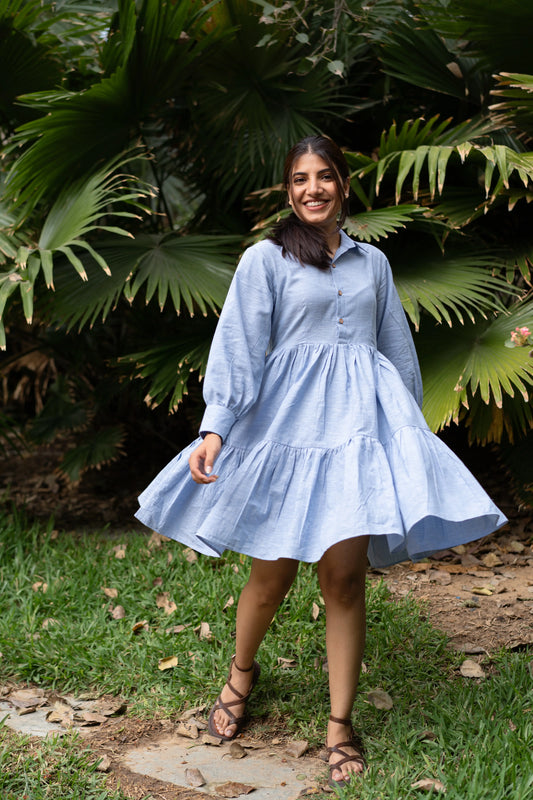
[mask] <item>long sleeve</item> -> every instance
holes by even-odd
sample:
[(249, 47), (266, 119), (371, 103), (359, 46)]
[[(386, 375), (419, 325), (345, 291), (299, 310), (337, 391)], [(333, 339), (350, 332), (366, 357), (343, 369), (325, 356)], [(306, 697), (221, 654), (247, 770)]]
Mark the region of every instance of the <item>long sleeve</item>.
[(392, 272), (387, 259), (383, 256), (381, 283), (379, 287), (377, 298), (377, 348), (397, 369), (404, 383), (415, 399), (418, 405), (422, 406), (423, 391), (421, 375), (417, 356), (412, 336), (403, 307), (393, 281)]
[(274, 292), (269, 271), (269, 260), (261, 245), (255, 245), (245, 252), (236, 271), (227, 296), (213, 340), (207, 366), (203, 391), (206, 408), (200, 427), (200, 435), (210, 432), (218, 433), (224, 441), (235, 421), (252, 406), (259, 392), (271, 333), (271, 318), (274, 305)]

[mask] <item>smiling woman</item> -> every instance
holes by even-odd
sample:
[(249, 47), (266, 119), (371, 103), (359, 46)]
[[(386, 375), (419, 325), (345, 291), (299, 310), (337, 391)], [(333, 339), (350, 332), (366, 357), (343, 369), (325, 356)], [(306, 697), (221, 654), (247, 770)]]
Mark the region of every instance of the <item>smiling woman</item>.
[[(334, 170), (316, 153), (306, 153), (297, 159), (293, 165), (288, 188), (289, 203), (298, 217), (305, 223), (318, 226), (322, 229), (325, 235), (333, 237), (338, 241), (338, 218), (342, 205), (342, 196), (339, 192), (337, 176)], [(346, 179), (344, 186), (344, 196), (348, 197), (350, 180)], [(330, 252), (334, 252), (335, 247), (330, 247)]]
[(235, 653), (227, 681), (209, 714), (210, 734), (231, 741), (245, 724), (247, 701), (260, 675), (255, 655), (277, 609), (295, 579), (300, 561), (315, 562), (326, 609), (326, 641), (331, 708), (327, 734), (331, 786), (341, 789), (366, 769), (364, 756), (352, 730), (351, 717), (365, 642), (365, 575), (368, 556), (374, 565), (383, 566), (464, 543), (499, 528), (507, 521), (466, 468), (429, 429), (421, 413), (422, 384), (412, 337), (386, 258), (376, 247), (351, 240), (341, 229), (348, 208), (348, 167), (339, 147), (324, 137), (307, 137), (292, 148), (285, 163), (284, 182), (293, 213), (279, 222), (269, 237), (246, 250), (235, 273), (212, 344), (203, 387), (207, 406), (200, 428), (200, 436), (162, 471), (140, 497), (139, 519), (156, 530), (205, 554), (220, 556), (226, 549), (252, 556), (251, 574), (238, 602)]

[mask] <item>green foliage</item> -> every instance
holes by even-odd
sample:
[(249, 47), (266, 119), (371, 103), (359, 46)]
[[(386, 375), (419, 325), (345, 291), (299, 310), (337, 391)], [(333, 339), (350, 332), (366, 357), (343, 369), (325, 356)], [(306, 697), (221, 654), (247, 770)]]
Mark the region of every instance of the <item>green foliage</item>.
[[(212, 4), (122, 0), (114, 4), (0, 0), (0, 22), (10, 48), (0, 58), (8, 82), (0, 93), (0, 125), (3, 131), (0, 215), (0, 280), (0, 346), (15, 335), (22, 318), (84, 333), (103, 323), (123, 330), (106, 367), (116, 382), (130, 376), (143, 383), (145, 400), (153, 406), (168, 402), (173, 411), (186, 392), (190, 370), (202, 372), (216, 313), (222, 304), (237, 256), (252, 229), (261, 230), (281, 212), (279, 182), (284, 155), (297, 138), (318, 131), (331, 135), (345, 148), (350, 166), (353, 207), (346, 229), (361, 240), (377, 243), (389, 255), (405, 308), (417, 331), (416, 342), (422, 359), (429, 422), (436, 430), (460, 416), (474, 441), (520, 440), (533, 424), (524, 399), (533, 384), (526, 348), (514, 352), (503, 346), (517, 318), (533, 328), (529, 290), (533, 257), (529, 205), (533, 197), (532, 113), (528, 38), (532, 10), (522, 4), (476, 0), (351, 0), (346, 4), (330, 0), (317, 7), (303, 0), (221, 0)], [(158, 308), (162, 329), (157, 337), (151, 323)], [(176, 317), (184, 309), (191, 320)]]

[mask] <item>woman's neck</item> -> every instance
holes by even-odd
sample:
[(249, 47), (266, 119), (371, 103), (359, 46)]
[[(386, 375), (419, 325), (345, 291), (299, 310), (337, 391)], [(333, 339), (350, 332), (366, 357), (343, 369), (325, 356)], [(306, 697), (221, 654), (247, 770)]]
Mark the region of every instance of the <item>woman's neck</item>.
[(326, 239), (328, 251), (333, 258), (337, 250), (340, 245), (340, 234), (338, 228), (335, 228), (334, 230), (326, 234)]

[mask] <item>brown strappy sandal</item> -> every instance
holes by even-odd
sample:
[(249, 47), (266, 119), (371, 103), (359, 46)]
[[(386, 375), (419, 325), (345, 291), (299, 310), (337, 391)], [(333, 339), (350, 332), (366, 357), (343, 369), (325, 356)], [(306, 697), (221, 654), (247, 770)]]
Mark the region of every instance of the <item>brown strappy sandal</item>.
[[(208, 719), (208, 729), (211, 736), (226, 741), (230, 741), (235, 738), (242, 728), (248, 717), (246, 713), (237, 718), (230, 709), (231, 706), (246, 704), (259, 678), (260, 672), (260, 666), (255, 660), (251, 667), (244, 669), (240, 668), (236, 663), (235, 656), (233, 656), (226, 684), (236, 696), (235, 700), (225, 702), (221, 700), (221, 696), (218, 697), (210, 712)], [(233, 667), (242, 672), (249, 672), (253, 670), (252, 681), (248, 693), (243, 695), (231, 684), (231, 677)], [(215, 712), (221, 708), (227, 715), (230, 719), (226, 727), (236, 725), (235, 733), (231, 736), (226, 736), (218, 731), (215, 724), (214, 717)]]
[[(333, 753), (342, 756), (341, 760), (333, 764), (329, 764), (330, 777), (328, 783), (331, 788), (345, 788), (350, 782), (351, 778), (340, 780), (334, 780), (332, 777), (333, 772), (348, 762), (354, 762), (359, 763), (362, 767), (361, 772), (352, 774), (360, 775), (364, 771), (366, 764), (360, 745), (356, 738), (350, 719), (343, 719), (330, 715), (329, 719), (336, 723), (345, 725), (350, 727), (350, 739), (327, 748), (328, 753), (328, 757)], [(357, 751), (353, 756), (347, 753), (341, 748), (349, 746)]]

